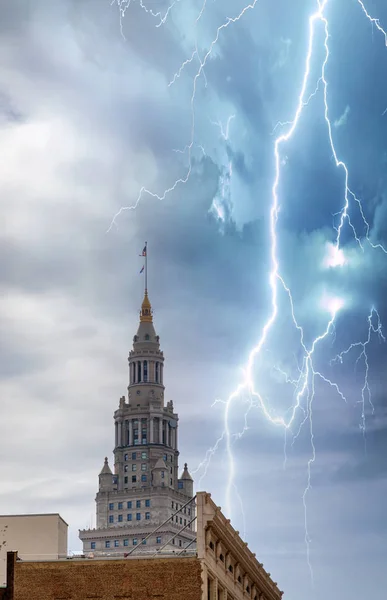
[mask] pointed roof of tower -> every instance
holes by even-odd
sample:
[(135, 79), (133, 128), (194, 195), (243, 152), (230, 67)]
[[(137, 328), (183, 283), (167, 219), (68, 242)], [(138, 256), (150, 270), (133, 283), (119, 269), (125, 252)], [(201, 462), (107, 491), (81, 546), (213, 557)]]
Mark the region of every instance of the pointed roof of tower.
[(185, 463), (184, 466), (184, 470), (180, 479), (183, 480), (188, 480), (193, 481), (193, 479), (188, 470), (187, 463)]
[(158, 469), (167, 469), (165, 462), (161, 456), (157, 461), (153, 469), (153, 470)]
[(112, 472), (109, 466), (108, 462), (108, 458), (106, 457), (105, 456), (104, 464), (102, 469), (100, 473), (100, 475), (107, 474), (112, 475)]
[(153, 321), (152, 314), (152, 310), (150, 301), (149, 301), (147, 289), (145, 289), (144, 297), (141, 308), (140, 317), (140, 322), (151, 322)]

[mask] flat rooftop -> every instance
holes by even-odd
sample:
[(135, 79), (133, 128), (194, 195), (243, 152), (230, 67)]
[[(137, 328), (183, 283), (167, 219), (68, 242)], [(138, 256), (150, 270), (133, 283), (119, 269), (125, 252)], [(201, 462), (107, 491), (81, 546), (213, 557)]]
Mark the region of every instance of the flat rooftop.
[(0, 519), (3, 518), (17, 518), (24, 517), (22, 518), (31, 517), (38, 517), (55, 516), (59, 517), (68, 527), (68, 523), (63, 519), (59, 513), (35, 513), (29, 514), (31, 513), (27, 514), (0, 514)]

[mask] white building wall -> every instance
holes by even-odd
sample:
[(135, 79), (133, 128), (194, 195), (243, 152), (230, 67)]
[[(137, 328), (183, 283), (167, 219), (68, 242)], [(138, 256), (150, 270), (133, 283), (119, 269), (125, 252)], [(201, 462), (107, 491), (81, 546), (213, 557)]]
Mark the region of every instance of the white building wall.
[(6, 579), (6, 557), (7, 551), (17, 551), (20, 559), (37, 560), (56, 559), (67, 556), (68, 524), (57, 514), (38, 514), (34, 515), (0, 515), (0, 586), (5, 585)]

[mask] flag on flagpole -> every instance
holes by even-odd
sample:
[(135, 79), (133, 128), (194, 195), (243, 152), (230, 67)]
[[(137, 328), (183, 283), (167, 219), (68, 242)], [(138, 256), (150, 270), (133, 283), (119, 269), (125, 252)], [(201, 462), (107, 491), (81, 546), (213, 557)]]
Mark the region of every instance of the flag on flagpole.
[(147, 249), (145, 245), (142, 252), (143, 253), (139, 256), (143, 256), (146, 257), (147, 255)]
[(143, 273), (145, 267), (143, 266), (145, 265), (143, 265), (140, 271), (140, 274)]

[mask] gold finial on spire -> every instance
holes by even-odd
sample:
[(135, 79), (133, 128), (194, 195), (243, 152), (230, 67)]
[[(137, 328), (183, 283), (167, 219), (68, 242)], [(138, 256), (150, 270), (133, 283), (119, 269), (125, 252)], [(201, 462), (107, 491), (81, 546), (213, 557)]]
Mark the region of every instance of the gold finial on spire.
[(140, 322), (152, 322), (152, 310), (150, 302), (148, 296), (147, 289), (145, 289), (144, 299), (143, 300), (141, 308), (140, 318)]

